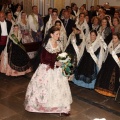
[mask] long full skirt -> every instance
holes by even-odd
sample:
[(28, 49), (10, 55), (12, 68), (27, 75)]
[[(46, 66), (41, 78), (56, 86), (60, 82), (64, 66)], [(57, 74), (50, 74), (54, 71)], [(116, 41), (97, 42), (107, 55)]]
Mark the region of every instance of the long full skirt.
[(12, 69), (8, 63), (8, 53), (6, 51), (2, 51), (1, 57), (0, 68), (0, 72), (6, 74), (8, 76), (19, 76), (24, 75), (32, 71), (32, 69), (30, 68), (26, 69), (28, 70), (22, 71), (20, 72), (13, 69)]
[(72, 99), (69, 85), (68, 80), (65, 76), (62, 75), (62, 70), (61, 68), (57, 68), (53, 69), (49, 68), (47, 71), (48, 65), (44, 64), (40, 64), (38, 68), (34, 74), (28, 86), (25, 98), (25, 109), (30, 112), (48, 113), (68, 113), (70, 110), (70, 104), (72, 103)]
[(101, 94), (106, 96), (115, 97), (118, 89), (119, 87), (120, 71), (120, 70), (117, 64), (113, 58), (111, 54), (108, 54), (108, 56), (104, 64), (103, 64), (101, 69), (97, 77), (95, 88), (96, 91)]
[[(96, 64), (89, 53), (85, 50), (83, 55), (78, 65), (75, 70), (74, 78), (73, 79), (73, 83), (79, 86), (91, 89), (94, 89), (94, 86), (95, 84), (98, 71), (97, 65)], [(97, 50), (96, 53), (97, 55)]]

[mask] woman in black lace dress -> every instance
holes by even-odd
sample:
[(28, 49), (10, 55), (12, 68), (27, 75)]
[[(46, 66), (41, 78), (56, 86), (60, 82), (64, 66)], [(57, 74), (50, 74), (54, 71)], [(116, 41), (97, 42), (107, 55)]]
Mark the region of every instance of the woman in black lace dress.
[(95, 88), (96, 91), (101, 94), (106, 96), (115, 97), (118, 89), (119, 88), (120, 72), (120, 33), (114, 33), (113, 36), (113, 38), (108, 47), (108, 54), (106, 59), (102, 66), (102, 67), (97, 77)]
[(11, 32), (8, 37), (8, 41), (3, 53), (1, 60), (1, 64), (0, 69), (2, 73), (4, 73), (9, 76), (18, 76), (23, 75), (27, 73), (31, 72), (31, 68), (29, 56), (28, 56), (26, 51), (21, 41), (22, 40), (22, 36), (20, 31), (18, 25), (14, 25), (13, 27), (13, 31), (12, 29)]

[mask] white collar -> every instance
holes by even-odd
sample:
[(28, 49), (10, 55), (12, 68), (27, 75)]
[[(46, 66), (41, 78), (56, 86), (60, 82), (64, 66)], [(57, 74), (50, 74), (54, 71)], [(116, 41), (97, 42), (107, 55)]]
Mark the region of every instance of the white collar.
[(3, 24), (7, 21), (4, 20), (3, 22), (0, 21), (1, 24)]

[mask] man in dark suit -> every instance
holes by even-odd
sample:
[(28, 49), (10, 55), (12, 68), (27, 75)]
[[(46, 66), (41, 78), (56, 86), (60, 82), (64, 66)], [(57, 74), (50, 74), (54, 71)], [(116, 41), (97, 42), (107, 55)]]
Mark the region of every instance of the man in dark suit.
[(44, 24), (44, 28), (47, 22), (48, 22), (49, 18), (52, 13), (53, 8), (49, 7), (51, 8), (48, 8), (48, 15), (47, 15), (43, 18)]
[(95, 12), (95, 16), (98, 16), (99, 14), (99, 9), (102, 8), (98, 5), (97, 4)]
[(64, 19), (62, 21), (65, 28), (66, 29), (67, 37), (69, 37), (69, 36), (72, 32), (72, 28), (75, 24), (75, 21), (71, 19), (70, 18), (70, 13), (66, 10), (64, 13)]
[(11, 29), (12, 23), (6, 20), (5, 19), (5, 13), (4, 12), (0, 12), (0, 55), (3, 49), (4, 51), (4, 49), (6, 45), (7, 40), (7, 36), (8, 36)]
[(71, 14), (75, 16), (77, 15), (78, 8), (76, 4), (74, 3), (72, 3), (71, 6), (72, 10)]
[(88, 13), (90, 20), (95, 16), (96, 16), (96, 11), (94, 10), (94, 6), (91, 6), (89, 11), (88, 12)]

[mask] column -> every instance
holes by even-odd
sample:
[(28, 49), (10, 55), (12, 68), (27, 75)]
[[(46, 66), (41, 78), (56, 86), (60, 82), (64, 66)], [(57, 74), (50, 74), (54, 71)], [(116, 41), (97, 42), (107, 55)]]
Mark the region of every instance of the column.
[(32, 10), (32, 0), (23, 0), (23, 10), (28, 14), (30, 14)]
[(57, 1), (59, 0), (54, 0), (54, 8), (57, 8), (60, 13), (60, 10), (65, 7), (65, 0), (61, 0)]

